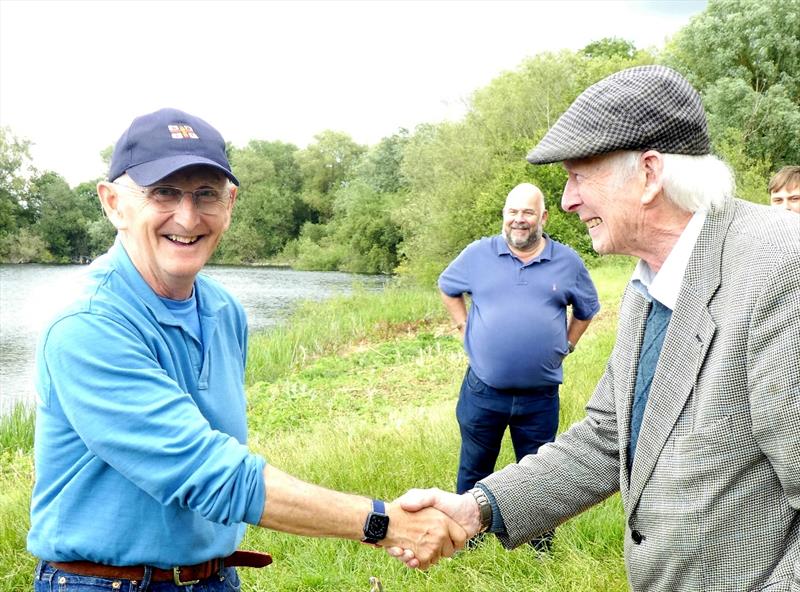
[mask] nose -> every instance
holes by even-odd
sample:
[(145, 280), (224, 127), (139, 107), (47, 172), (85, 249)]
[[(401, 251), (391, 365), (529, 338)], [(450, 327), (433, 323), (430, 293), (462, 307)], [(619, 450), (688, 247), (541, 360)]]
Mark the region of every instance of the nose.
[(564, 188), (561, 201), (561, 206), (564, 211), (570, 213), (574, 213), (581, 204), (580, 197), (574, 182), (570, 179), (568, 179)]
[(184, 191), (180, 201), (179, 201), (173, 214), (173, 218), (183, 227), (189, 229), (194, 227), (199, 217), (199, 212), (194, 200), (193, 192), (189, 191)]

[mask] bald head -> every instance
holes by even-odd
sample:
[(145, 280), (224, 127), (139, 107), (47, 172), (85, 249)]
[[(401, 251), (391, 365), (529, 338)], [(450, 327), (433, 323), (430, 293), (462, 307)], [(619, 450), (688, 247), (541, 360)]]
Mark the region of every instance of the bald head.
[(544, 198), (543, 194), (539, 188), (530, 183), (521, 183), (513, 188), (509, 193), (506, 199), (504, 210), (510, 209), (522, 209), (531, 208), (540, 213), (545, 211)]

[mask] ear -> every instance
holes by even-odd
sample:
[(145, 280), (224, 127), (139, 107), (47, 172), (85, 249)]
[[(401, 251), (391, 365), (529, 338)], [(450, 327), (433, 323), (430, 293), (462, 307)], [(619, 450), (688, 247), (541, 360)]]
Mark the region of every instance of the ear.
[(660, 152), (653, 150), (648, 150), (641, 155), (640, 159), (645, 175), (645, 185), (640, 200), (643, 205), (649, 205), (663, 192), (663, 157)]
[(120, 210), (120, 197), (115, 185), (102, 181), (97, 184), (97, 192), (104, 213), (118, 231), (126, 227), (125, 219)]
[(542, 226), (544, 226), (548, 219), (548, 211), (545, 209), (542, 214), (541, 218), (541, 222)]

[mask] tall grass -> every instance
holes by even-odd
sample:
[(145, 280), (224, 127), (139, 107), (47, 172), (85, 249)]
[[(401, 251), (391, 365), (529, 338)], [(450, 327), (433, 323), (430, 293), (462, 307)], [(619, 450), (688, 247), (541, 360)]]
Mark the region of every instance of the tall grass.
[[(304, 479), (336, 489), (392, 499), (411, 487), (453, 488), (460, 440), (453, 410), (466, 362), (460, 341), (447, 320), (437, 294), (420, 290), (389, 290), (383, 295), (363, 294), (302, 306), (286, 326), (252, 338), (248, 374), (248, 416), (252, 449), (276, 465)], [(367, 591), (369, 576), (379, 576), (387, 592), (488, 590), (595, 591), (617, 592), (627, 589), (622, 557), (623, 518), (618, 496), (559, 526), (552, 555), (542, 557), (526, 546), (509, 553), (492, 537), (473, 551), (463, 552), (423, 573), (407, 569), (380, 551), (354, 542), (297, 537), (250, 527), (242, 547), (271, 551), (276, 563), (264, 570), (241, 570), (244, 591)], [(29, 497), (33, 474), (30, 438), (4, 435), (32, 430), (32, 417), (20, 416), (18, 420), (0, 424), (0, 440), (21, 443), (2, 447), (0, 474), (0, 589), (4, 591), (30, 590), (34, 559), (25, 552)], [(626, 262), (592, 268), (604, 309), (583, 337), (575, 354), (566, 358), (561, 413), (562, 430), (584, 416), (584, 408), (613, 345), (616, 305), (631, 270)], [(514, 461), (510, 443), (505, 441), (498, 467)]]
[(0, 416), (0, 451), (17, 451), (28, 452), (33, 448), (34, 434), (34, 422), (35, 412), (33, 408), (22, 403), (18, 403), (6, 414)]
[(293, 314), (290, 322), (275, 329), (252, 337), (249, 350), (246, 379), (248, 385), (258, 381), (272, 381), (288, 373), (301, 368), (311, 360), (323, 354), (332, 352), (346, 344), (352, 344), (368, 337), (378, 338), (396, 334), (399, 329), (410, 332), (445, 318), (438, 296), (431, 290), (389, 287), (379, 296), (358, 290), (351, 296), (334, 298), (323, 303), (307, 302), (299, 306)]

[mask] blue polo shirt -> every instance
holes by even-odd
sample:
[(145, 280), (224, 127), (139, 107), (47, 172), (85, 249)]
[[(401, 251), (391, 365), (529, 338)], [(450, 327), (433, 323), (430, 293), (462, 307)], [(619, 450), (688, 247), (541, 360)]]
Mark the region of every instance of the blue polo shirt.
[(447, 295), (456, 297), (465, 293), (471, 296), (472, 304), (469, 309), (465, 337), (465, 348), (472, 370), (483, 382), (497, 389), (520, 388), (536, 388), (560, 384), (563, 380), (562, 359), (567, 353), (567, 306), (571, 306), (574, 316), (580, 320), (589, 320), (599, 311), (600, 305), (595, 287), (583, 262), (574, 250), (545, 236), (546, 246), (538, 257), (524, 265), (512, 252), (501, 234), (475, 241), (466, 247), (439, 277), (439, 287)]
[(44, 329), (37, 351), (37, 389), (40, 400), (37, 409), (35, 449), (36, 479), (32, 496), (28, 551), (41, 559), (55, 561), (85, 560), (112, 565), (149, 565), (165, 568), (201, 562), (233, 553), (241, 540), (247, 523), (258, 524), (265, 502), (264, 460), (248, 452), (243, 383), (247, 346), (246, 316), (239, 303), (216, 282), (200, 274), (194, 284), (203, 343), (195, 331), (189, 331), (144, 281), (119, 242), (89, 267), (82, 295)]

